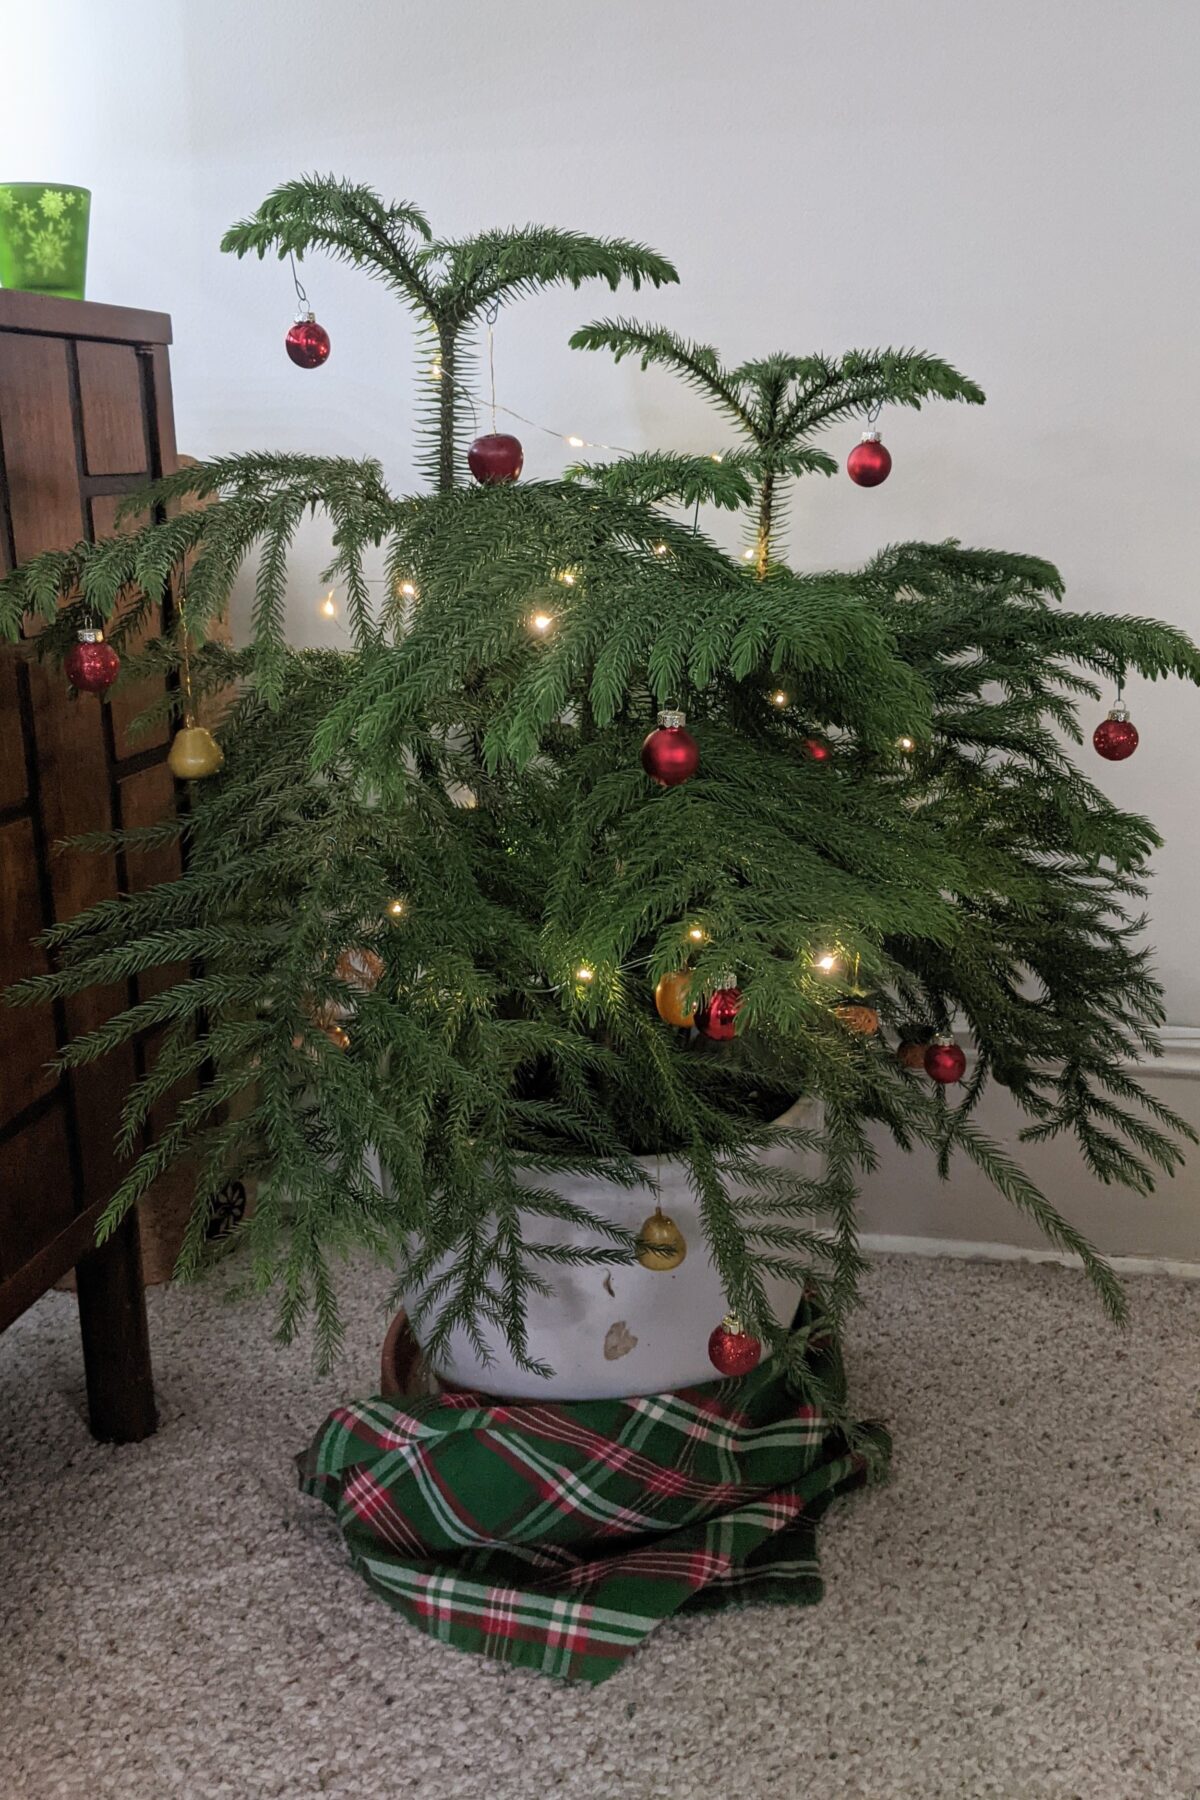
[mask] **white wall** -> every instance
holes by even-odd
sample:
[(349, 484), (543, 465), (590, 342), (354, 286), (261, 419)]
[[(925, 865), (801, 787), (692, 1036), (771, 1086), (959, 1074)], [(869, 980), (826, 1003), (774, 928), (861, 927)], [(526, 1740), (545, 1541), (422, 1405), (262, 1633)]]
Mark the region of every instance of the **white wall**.
[[(1200, 471), (1196, 257), (1200, 148), (1195, 109), (1200, 19), (1191, 0), (856, 0), (558, 0), (408, 0), (205, 0), (42, 0), (9, 32), (0, 160), (4, 177), (76, 180), (94, 188), (90, 297), (170, 310), (180, 444), (195, 454), (263, 445), (378, 454), (399, 488), (410, 480), (411, 328), (381, 290), (338, 267), (309, 264), (306, 285), (335, 350), (320, 374), (295, 372), (280, 349), (294, 307), (286, 270), (220, 257), (219, 234), (284, 177), (330, 169), (422, 203), (441, 234), (530, 219), (643, 238), (678, 261), (681, 288), (614, 304), (715, 342), (729, 355), (897, 343), (940, 351), (984, 384), (990, 405), (884, 417), (896, 471), (878, 492), (811, 480), (794, 513), (796, 562), (849, 565), (889, 539), (945, 536), (1044, 553), (1060, 564), (1076, 607), (1150, 613), (1196, 628)], [(532, 301), (502, 320), (497, 346), (499, 392), (518, 412), (617, 445), (709, 446), (722, 440), (697, 400), (660, 378), (566, 349), (570, 328), (615, 306), (602, 289)], [(1199, 716), (1194, 692), (1135, 683), (1129, 697), (1144, 740), (1132, 763), (1089, 766), (1121, 801), (1150, 811), (1166, 835), (1154, 890), (1154, 932), (1174, 1026), (1200, 1025), (1200, 965), (1193, 926), (1200, 862), (1192, 793)], [(889, 1170), (870, 1201), (875, 1227), (1001, 1236), (967, 1186), (931, 1207), (923, 1172)], [(1178, 1254), (1200, 1255), (1200, 1161), (1166, 1198), (1100, 1220), (1111, 1249), (1136, 1249), (1154, 1217)], [(320, 639), (315, 545), (293, 606), (296, 640)], [(524, 430), (530, 474), (553, 473), (569, 453), (553, 438)], [(1090, 1219), (1092, 1202), (1067, 1162), (1050, 1173)]]

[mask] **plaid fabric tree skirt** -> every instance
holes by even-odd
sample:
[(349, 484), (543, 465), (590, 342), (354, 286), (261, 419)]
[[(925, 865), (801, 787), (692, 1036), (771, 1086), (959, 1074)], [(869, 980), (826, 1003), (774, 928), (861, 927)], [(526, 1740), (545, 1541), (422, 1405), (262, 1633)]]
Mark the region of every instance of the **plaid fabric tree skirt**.
[[(661, 1621), (678, 1612), (767, 1602), (814, 1603), (823, 1592), (816, 1551), (816, 1522), (834, 1497), (862, 1483), (867, 1465), (813, 1408), (801, 1404), (769, 1359), (748, 1376), (647, 1397), (568, 1403), (502, 1402), (462, 1391), (399, 1401), (375, 1398), (335, 1409), (299, 1462), (302, 1490), (326, 1502), (336, 1515), (354, 1564), (370, 1585), (419, 1629), (453, 1646), (571, 1680), (598, 1683), (608, 1678)], [(875, 1443), (886, 1454), (886, 1433), (874, 1431)], [(827, 1375), (837, 1357), (822, 1357)]]

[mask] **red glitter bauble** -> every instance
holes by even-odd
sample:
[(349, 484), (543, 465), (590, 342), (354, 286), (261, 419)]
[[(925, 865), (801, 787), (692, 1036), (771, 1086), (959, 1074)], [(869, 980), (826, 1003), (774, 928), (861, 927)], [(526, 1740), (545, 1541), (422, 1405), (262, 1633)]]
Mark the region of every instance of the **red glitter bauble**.
[(1139, 734), (1123, 706), (1118, 706), (1097, 727), (1093, 735), (1093, 746), (1097, 753), (1106, 760), (1121, 761), (1132, 755), (1138, 746)]
[(310, 313), (305, 317), (294, 322), (285, 337), (285, 347), (288, 356), (294, 364), (306, 370), (320, 367), (328, 359), (331, 349), (331, 342), (328, 332), (315, 320), (315, 316)]
[(659, 714), (659, 726), (645, 738), (641, 751), (641, 761), (646, 773), (661, 786), (674, 787), (688, 780), (696, 771), (699, 761), (699, 747), (694, 738), (684, 729), (685, 713), (672, 709), (667, 709)]
[(742, 1376), (755, 1368), (761, 1359), (762, 1347), (759, 1340), (742, 1329), (739, 1321), (732, 1315), (727, 1315), (720, 1326), (714, 1329), (708, 1340), (709, 1359), (721, 1374), (729, 1376)]
[(803, 740), (804, 755), (815, 762), (822, 763), (830, 759), (830, 751), (829, 746), (814, 737), (808, 737)]
[(736, 1036), (736, 1020), (742, 1005), (742, 993), (736, 986), (731, 984), (719, 988), (696, 1015), (695, 1024), (702, 1034), (715, 1041), (728, 1041)]
[(104, 639), (100, 631), (80, 631), (78, 642), (64, 656), (63, 668), (72, 686), (79, 691), (104, 694), (116, 679), (121, 667), (118, 654)]
[(938, 1083), (946, 1085), (960, 1081), (965, 1071), (967, 1059), (962, 1047), (952, 1041), (936, 1040), (925, 1049), (923, 1061), (927, 1074)]
[(863, 487), (873, 487), (882, 483), (890, 473), (892, 466), (892, 458), (876, 432), (867, 432), (847, 458), (846, 471), (852, 481)]
[(476, 480), (485, 485), (494, 485), (516, 480), (521, 473), (523, 465), (523, 448), (518, 439), (510, 434), (493, 433), (478, 437), (470, 445), (467, 452), (468, 467)]

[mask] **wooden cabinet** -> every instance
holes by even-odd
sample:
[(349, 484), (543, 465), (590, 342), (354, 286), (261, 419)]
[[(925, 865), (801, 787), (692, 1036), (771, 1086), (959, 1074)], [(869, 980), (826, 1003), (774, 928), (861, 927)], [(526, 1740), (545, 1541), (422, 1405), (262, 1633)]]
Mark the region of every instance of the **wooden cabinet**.
[[(0, 1331), (72, 1266), (76, 1274), (90, 1413), (95, 1435), (121, 1442), (152, 1432), (155, 1416), (135, 1214), (101, 1249), (94, 1246), (95, 1222), (120, 1178), (113, 1140), (125, 1091), (144, 1066), (149, 1046), (136, 1043), (62, 1078), (47, 1067), (58, 1046), (137, 997), (123, 986), (79, 995), (52, 1009), (0, 1008)], [(112, 533), (119, 496), (176, 467), (168, 353), (171, 321), (163, 314), (0, 291), (0, 567), (8, 568), (40, 551)], [(145, 871), (126, 866), (123, 855), (54, 854), (57, 839), (82, 832), (151, 822), (175, 803), (165, 762), (166, 730), (131, 737), (129, 723), (147, 696), (118, 696), (110, 706), (86, 694), (73, 699), (59, 670), (38, 664), (28, 645), (0, 645), (0, 986), (48, 965), (29, 939), (45, 923), (70, 917), (94, 901), (144, 885)], [(155, 867), (154, 879), (171, 875), (174, 866)]]

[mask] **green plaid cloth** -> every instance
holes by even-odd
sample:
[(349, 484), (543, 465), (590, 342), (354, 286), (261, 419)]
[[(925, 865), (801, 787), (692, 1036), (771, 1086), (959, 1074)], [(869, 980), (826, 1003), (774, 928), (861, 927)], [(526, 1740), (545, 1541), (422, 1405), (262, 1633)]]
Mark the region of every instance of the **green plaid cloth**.
[[(424, 1632), (453, 1646), (571, 1680), (597, 1683), (608, 1678), (661, 1621), (677, 1612), (768, 1602), (814, 1603), (824, 1591), (816, 1556), (816, 1521), (834, 1497), (863, 1482), (866, 1465), (814, 1408), (800, 1403), (774, 1362), (767, 1360), (748, 1376), (651, 1396), (569, 1403), (503, 1402), (464, 1392), (395, 1401), (377, 1397), (334, 1410), (299, 1463), (302, 1489), (334, 1510), (355, 1566), (374, 1589)], [(885, 1454), (886, 1434), (872, 1434)], [(837, 1354), (821, 1358), (827, 1373)]]

